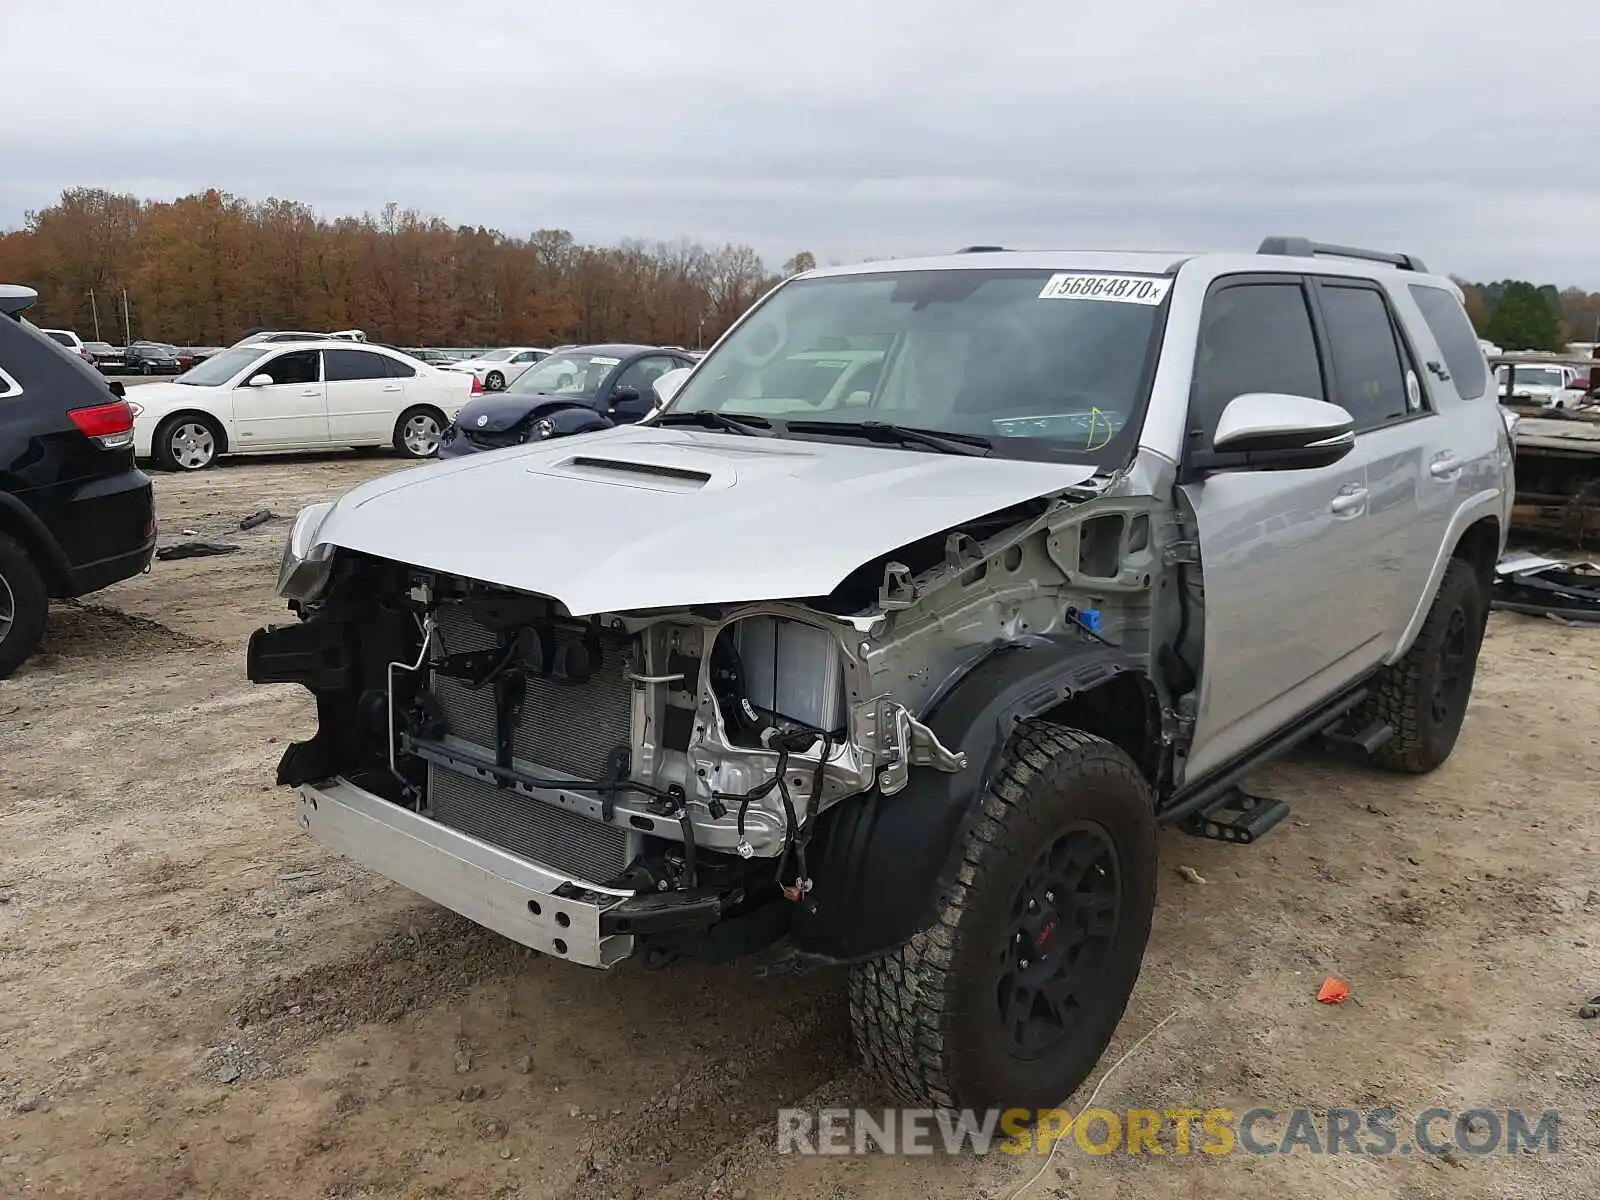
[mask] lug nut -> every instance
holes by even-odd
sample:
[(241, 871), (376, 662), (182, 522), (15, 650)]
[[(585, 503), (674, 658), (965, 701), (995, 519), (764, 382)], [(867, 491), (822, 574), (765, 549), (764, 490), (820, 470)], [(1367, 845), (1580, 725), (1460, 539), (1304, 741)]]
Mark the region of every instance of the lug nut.
[(1045, 896), (1046, 903), (1054, 904), (1055, 900), (1055, 895), (1053, 891), (1046, 891)]
[(1019, 963), (1019, 969), (1026, 971), (1031, 965), (1029, 959), (1022, 959)]

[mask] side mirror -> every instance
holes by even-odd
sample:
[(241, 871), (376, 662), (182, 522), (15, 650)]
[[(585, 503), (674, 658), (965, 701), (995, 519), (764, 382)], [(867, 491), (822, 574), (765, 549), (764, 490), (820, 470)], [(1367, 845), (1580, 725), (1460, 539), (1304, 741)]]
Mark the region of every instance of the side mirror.
[(688, 367), (677, 367), (665, 372), (654, 380), (652, 386), (658, 408), (668, 403), (680, 388), (694, 368)]
[(275, 382), (272, 376), (267, 373), (259, 373), (249, 378), (246, 386), (253, 387), (259, 387), (272, 386)]
[(122, 381), (118, 380), (113, 380), (108, 383), (108, 390), (115, 396), (121, 399), (126, 398), (126, 388)]
[(613, 406), (632, 404), (637, 403), (641, 398), (639, 391), (632, 387), (622, 387), (614, 390), (611, 397), (611, 402)]
[(1204, 471), (1243, 470), (1291, 470), (1323, 468), (1342, 460), (1354, 447), (1353, 417), (1341, 406), (1304, 396), (1272, 393), (1250, 393), (1238, 396), (1227, 405), (1218, 421), (1211, 450), (1191, 456), (1191, 466)]

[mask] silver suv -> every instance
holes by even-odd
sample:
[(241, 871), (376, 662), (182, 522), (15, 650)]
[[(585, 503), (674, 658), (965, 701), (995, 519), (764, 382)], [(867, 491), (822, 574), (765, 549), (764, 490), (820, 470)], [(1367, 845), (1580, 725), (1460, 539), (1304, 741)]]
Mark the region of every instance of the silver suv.
[(395, 473), (298, 515), (279, 581), (300, 621), (257, 631), (249, 649), (251, 679), (304, 684), (317, 696), (318, 734), (284, 753), (278, 781), (298, 789), (298, 824), (327, 846), (522, 944), (589, 967), (761, 955), (767, 968), (846, 964), (856, 1049), (876, 1075), (912, 1103), (976, 1107), (1056, 1104), (1081, 1082), (1109, 1041), (1138, 975), (1155, 905), (1158, 826), (1249, 844), (1284, 816), (1284, 804), (1240, 789), (1246, 774), (1313, 735), (1346, 742), (1392, 771), (1430, 772), (1451, 754), (1467, 704), (1513, 495), (1509, 439), (1457, 287), (1410, 257), (1272, 237), (1253, 255), (978, 251), (807, 272), (779, 286), (740, 320), (642, 424)]

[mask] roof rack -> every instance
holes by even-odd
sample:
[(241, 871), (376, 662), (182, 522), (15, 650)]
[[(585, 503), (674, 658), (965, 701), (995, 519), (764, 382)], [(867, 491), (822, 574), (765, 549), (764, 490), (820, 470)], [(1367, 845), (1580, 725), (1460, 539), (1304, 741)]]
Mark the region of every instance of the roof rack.
[(1346, 258), (1383, 263), (1405, 270), (1424, 273), (1428, 270), (1420, 258), (1409, 254), (1320, 243), (1301, 237), (1270, 236), (1262, 240), (1257, 253), (1264, 255), (1307, 257), (1325, 256)]
[(1006, 248), (1002, 246), (994, 245), (975, 245), (962, 248), (957, 254), (1005, 252)]
[(16, 316), (37, 302), (38, 294), (36, 290), (24, 285), (0, 284), (0, 313), (11, 316)]

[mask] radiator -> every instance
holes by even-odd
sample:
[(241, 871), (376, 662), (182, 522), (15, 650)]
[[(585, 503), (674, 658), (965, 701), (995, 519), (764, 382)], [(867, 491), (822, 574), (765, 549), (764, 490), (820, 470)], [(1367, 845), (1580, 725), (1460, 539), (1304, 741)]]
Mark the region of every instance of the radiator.
[[(434, 764), (429, 770), (429, 803), (434, 820), (501, 848), (592, 883), (603, 883), (624, 869), (637, 849), (631, 831), (575, 814), (569, 810)], [(521, 770), (592, 779), (603, 777), (610, 752), (631, 742), (632, 686), (625, 676), (631, 665), (616, 646), (608, 645), (600, 670), (586, 683), (575, 685), (528, 677), (519, 725), (513, 732), (513, 762)], [(473, 689), (466, 682), (435, 673), (430, 683), (449, 737), (461, 740), (492, 760), (496, 726), (493, 686)], [(497, 647), (497, 636), (458, 605), (445, 604), (435, 613), (444, 652), (454, 654)]]
[(429, 771), (429, 802), (433, 820), (529, 860), (590, 883), (604, 884), (626, 868), (634, 853), (630, 832), (622, 827), (604, 824), (516, 791), (508, 790), (435, 764)]

